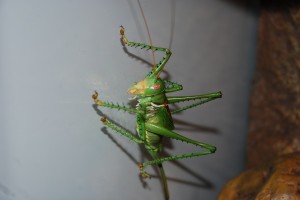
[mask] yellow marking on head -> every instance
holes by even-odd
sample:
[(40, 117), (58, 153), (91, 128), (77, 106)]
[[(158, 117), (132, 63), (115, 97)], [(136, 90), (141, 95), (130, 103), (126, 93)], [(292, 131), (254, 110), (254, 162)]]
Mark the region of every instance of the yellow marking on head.
[(148, 85), (147, 81), (148, 80), (144, 79), (143, 80), (135, 84), (130, 88), (129, 88), (128, 92), (133, 95), (138, 94), (144, 94), (145, 89), (147, 89)]

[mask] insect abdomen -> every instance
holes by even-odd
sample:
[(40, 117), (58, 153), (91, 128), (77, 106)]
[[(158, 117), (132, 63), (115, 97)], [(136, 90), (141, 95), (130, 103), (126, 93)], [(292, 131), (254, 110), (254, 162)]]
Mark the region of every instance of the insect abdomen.
[(147, 119), (146, 117), (146, 122), (149, 123), (162, 127), (166, 128), (171, 130), (175, 128), (174, 127), (172, 117), (169, 111), (169, 110), (168, 106), (165, 106), (155, 109), (155, 111), (150, 111), (155, 113), (152, 115), (148, 115)]
[(162, 147), (162, 141), (161, 143), (162, 137), (154, 133), (147, 131), (146, 132), (146, 147), (152, 149), (150, 150), (158, 152), (161, 151)]

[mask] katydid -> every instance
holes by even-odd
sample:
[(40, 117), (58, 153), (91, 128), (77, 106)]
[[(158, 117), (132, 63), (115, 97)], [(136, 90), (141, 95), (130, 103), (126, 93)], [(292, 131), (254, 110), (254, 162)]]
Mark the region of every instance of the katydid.
[[(144, 178), (148, 178), (150, 177), (145, 168), (151, 165), (158, 165), (165, 193), (165, 199), (169, 199), (169, 195), (166, 176), (162, 164), (163, 162), (168, 161), (186, 158), (201, 156), (214, 153), (216, 151), (216, 147), (189, 138), (181, 135), (173, 131), (174, 127), (172, 116), (174, 114), (197, 106), (222, 97), (222, 93), (218, 92), (189, 96), (166, 96), (167, 93), (175, 92), (183, 89), (182, 85), (168, 80), (162, 80), (159, 76), (171, 55), (171, 51), (167, 48), (158, 47), (146, 44), (129, 41), (125, 35), (125, 29), (121, 26), (120, 30), (121, 38), (124, 44), (130, 47), (137, 47), (148, 50), (165, 52), (165, 54), (161, 61), (153, 67), (153, 68), (144, 79), (134, 84), (129, 88), (128, 92), (136, 98), (138, 103), (135, 108), (125, 107), (102, 101), (98, 99), (98, 94), (96, 90), (92, 97), (96, 105), (113, 109), (121, 110), (136, 114), (136, 128), (138, 135), (136, 136), (122, 127), (109, 120), (105, 117), (101, 117), (101, 121), (108, 127), (137, 143), (138, 144), (143, 144), (153, 159), (149, 161), (139, 164), (140, 175)], [(164, 137), (179, 140), (196, 146), (202, 149), (198, 152), (189, 154), (185, 154), (166, 157), (160, 157), (159, 153), (162, 151), (162, 138)], [(198, 101), (188, 106), (170, 111), (168, 105), (190, 100), (198, 100)]]

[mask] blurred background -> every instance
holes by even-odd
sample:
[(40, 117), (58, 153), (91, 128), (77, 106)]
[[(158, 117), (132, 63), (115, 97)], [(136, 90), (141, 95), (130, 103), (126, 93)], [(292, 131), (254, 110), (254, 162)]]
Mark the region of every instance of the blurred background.
[[(141, 180), (137, 164), (148, 159), (143, 148), (126, 138), (104, 127), (99, 120), (103, 114), (135, 133), (135, 116), (122, 112), (93, 106), (91, 95), (97, 89), (101, 100), (132, 106), (127, 90), (133, 83), (142, 79), (151, 69), (151, 53), (132, 48), (124, 49), (120, 43), (119, 26), (124, 25), (129, 40), (148, 44), (147, 34), (137, 1), (133, 0), (122, 1), (110, 0), (97, 1), (93, 0), (13, 1), (1, 0), (0, 5), (0, 173), (0, 200), (71, 200), (163, 199), (163, 191), (156, 171), (149, 166), (148, 170), (154, 177), (149, 180)], [(225, 183), (244, 169), (245, 147), (248, 122), (248, 108), (250, 87), (256, 60), (258, 8), (256, 1), (197, 0), (175, 1), (176, 0), (152, 1), (141, 0), (154, 46), (169, 47), (173, 53), (162, 76), (172, 81), (183, 84), (184, 90), (171, 95), (193, 95), (222, 90), (223, 98), (173, 116), (177, 133), (218, 147), (217, 153), (211, 155), (164, 163), (172, 200), (191, 199), (214, 200)], [(197, 151), (193, 146), (177, 141), (166, 141), (164, 155), (175, 155)], [(157, 61), (164, 55), (157, 53)]]

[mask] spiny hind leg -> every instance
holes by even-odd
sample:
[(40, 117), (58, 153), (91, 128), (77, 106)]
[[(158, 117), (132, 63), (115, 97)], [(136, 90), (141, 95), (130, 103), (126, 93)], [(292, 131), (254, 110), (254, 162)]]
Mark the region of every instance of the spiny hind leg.
[(139, 163), (139, 167), (138, 165), (140, 173), (140, 176), (141, 174), (142, 178), (147, 179), (149, 178), (150, 180), (151, 177), (148, 172), (144, 170), (144, 163)]
[[(146, 163), (140, 163), (139, 166), (140, 174), (144, 179), (148, 178), (152, 178), (151, 177), (148, 172), (143, 168), (145, 168), (144, 164)], [(148, 151), (148, 152), (154, 160), (158, 160), (159, 158), (158, 153), (159, 153), (158, 151), (154, 151), (149, 148), (146, 147)], [(160, 163), (157, 164), (159, 168), (162, 168), (162, 164)]]
[(155, 159), (151, 161), (146, 162), (141, 165), (140, 170), (143, 171), (145, 167), (149, 166), (150, 165), (160, 164), (167, 161), (177, 160), (179, 159), (195, 157), (211, 154), (215, 152), (217, 148), (211, 145), (196, 141), (189, 138), (183, 136), (163, 127), (147, 123), (146, 124), (146, 130), (148, 130), (156, 134), (166, 137), (179, 140), (205, 149), (206, 150), (194, 153), (178, 155), (160, 158)]

